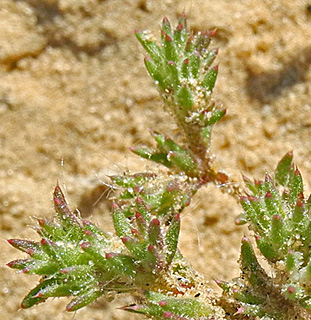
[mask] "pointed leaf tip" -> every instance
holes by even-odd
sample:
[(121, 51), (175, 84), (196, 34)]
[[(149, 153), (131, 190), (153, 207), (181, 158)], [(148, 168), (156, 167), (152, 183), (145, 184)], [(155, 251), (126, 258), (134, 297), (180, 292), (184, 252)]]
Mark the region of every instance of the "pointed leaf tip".
[(208, 35), (210, 36), (208, 37), (215, 37), (217, 33), (217, 28), (214, 29), (209, 31)]
[(248, 237), (244, 236), (241, 241), (241, 242), (245, 244), (250, 243), (250, 239)]
[(275, 179), (277, 183), (283, 186), (287, 186), (287, 185), (289, 182), (292, 170), (293, 152), (291, 151), (287, 153), (286, 153), (279, 162), (275, 171)]

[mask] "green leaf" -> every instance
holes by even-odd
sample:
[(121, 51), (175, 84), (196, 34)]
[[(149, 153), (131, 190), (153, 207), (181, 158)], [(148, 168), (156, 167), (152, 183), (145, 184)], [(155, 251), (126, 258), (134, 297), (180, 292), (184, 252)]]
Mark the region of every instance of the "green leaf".
[(169, 61), (177, 62), (177, 54), (175, 44), (171, 34), (166, 33), (163, 29), (162, 34), (162, 45), (164, 49), (165, 58)]
[(226, 113), (226, 109), (222, 109), (224, 110), (218, 110), (214, 111), (210, 117), (209, 117), (205, 123), (206, 126), (211, 126), (217, 122), (221, 120)]
[(153, 59), (156, 64), (160, 65), (164, 63), (164, 59), (161, 48), (159, 46), (155, 41), (150, 40), (151, 37), (145, 33), (143, 32), (135, 32), (136, 37), (141, 44), (147, 52), (152, 59)]
[(217, 56), (218, 52), (218, 49), (214, 49), (210, 51), (206, 54), (206, 56), (204, 62), (204, 67), (205, 69), (209, 68), (214, 61)]
[(167, 159), (167, 152), (154, 152), (146, 148), (130, 148), (131, 151), (136, 154), (143, 158), (154, 161), (154, 162), (159, 163), (169, 168), (170, 168), (174, 165)]
[(193, 78), (197, 78), (199, 74), (199, 70), (201, 65), (201, 60), (200, 53), (197, 51), (196, 51), (188, 57), (190, 66), (191, 74)]
[(175, 255), (177, 249), (180, 230), (180, 215), (176, 214), (172, 219), (170, 223), (169, 228), (165, 237), (165, 243), (167, 247), (167, 250), (166, 261), (169, 265), (171, 263)]
[(182, 85), (177, 92), (177, 103), (186, 108), (183, 109), (183, 113), (185, 113), (193, 106), (194, 102), (194, 101), (191, 90), (189, 89), (187, 85)]
[(188, 39), (187, 25), (186, 18), (184, 14), (183, 13), (179, 19), (176, 29), (174, 31), (174, 40), (176, 44), (176, 48), (180, 56), (185, 51), (185, 47)]
[(216, 66), (209, 71), (204, 78), (203, 83), (202, 81), (202, 86), (208, 90), (206, 91), (212, 92), (215, 85), (218, 73), (218, 66)]
[(275, 250), (272, 245), (269, 238), (265, 237), (266, 236), (260, 237), (262, 236), (257, 236), (256, 239), (256, 241), (258, 248), (263, 255), (270, 261), (275, 261), (279, 260), (280, 257), (278, 251)]
[(153, 79), (155, 81), (156, 81), (160, 88), (161, 86), (162, 90), (165, 90), (168, 86), (166, 79), (166, 73), (164, 68), (159, 67), (159, 65), (154, 62), (151, 58), (147, 57), (145, 57), (144, 62), (146, 68), (149, 74)]
[(102, 292), (99, 288), (91, 288), (85, 292), (74, 299), (66, 306), (66, 311), (75, 311), (89, 304), (95, 300), (103, 294), (103, 290)]
[(168, 153), (168, 159), (189, 176), (196, 176), (198, 172), (198, 167), (197, 165), (190, 155), (184, 153), (184, 152), (181, 153), (179, 152), (172, 151)]
[(115, 206), (114, 208), (113, 217), (113, 221), (116, 232), (116, 233), (120, 238), (123, 237), (131, 235), (131, 226), (129, 221), (128, 218), (125, 217), (124, 213), (120, 209)]
[(276, 169), (275, 172), (275, 179), (277, 183), (283, 186), (287, 186), (290, 180), (290, 178), (292, 175), (292, 167), (293, 153), (291, 152), (289, 152), (285, 154), (278, 164)]
[(302, 194), (303, 194), (303, 182), (302, 177), (300, 172), (297, 167), (297, 169), (294, 172), (291, 180), (292, 180), (290, 184), (290, 204), (296, 204), (298, 196)]
[(23, 300), (21, 304), (21, 307), (24, 309), (29, 308), (41, 302), (44, 302), (46, 299), (39, 297), (36, 296), (39, 291), (44, 288), (48, 286), (52, 285), (56, 283), (56, 281), (52, 279), (48, 279), (42, 282), (29, 292), (28, 294)]
[(286, 227), (282, 218), (280, 215), (275, 215), (272, 217), (271, 230), (270, 237), (275, 249), (279, 251), (279, 256), (281, 257), (283, 252), (283, 255), (287, 249), (287, 243), (289, 234), (288, 233), (286, 229)]
[(240, 257), (241, 263), (242, 271), (244, 271), (251, 285), (255, 286), (259, 286), (263, 285), (266, 281), (264, 280), (267, 280), (262, 277), (263, 272), (261, 267), (257, 259), (251, 244), (248, 238), (244, 237), (242, 240), (241, 251), (241, 259)]
[(156, 245), (162, 240), (163, 241), (161, 232), (160, 223), (159, 219), (155, 218), (149, 223), (148, 235), (150, 244), (155, 245)]

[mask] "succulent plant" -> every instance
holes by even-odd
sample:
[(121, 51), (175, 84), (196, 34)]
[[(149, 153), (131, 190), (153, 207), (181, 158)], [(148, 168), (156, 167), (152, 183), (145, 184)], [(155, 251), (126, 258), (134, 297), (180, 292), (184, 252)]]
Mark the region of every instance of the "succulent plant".
[(218, 53), (218, 49), (208, 49), (211, 40), (216, 34), (215, 30), (209, 32), (204, 31), (194, 35), (188, 32), (184, 13), (178, 21), (177, 27), (173, 30), (167, 18), (163, 19), (161, 34), (161, 41), (159, 45), (148, 32), (135, 32), (137, 38), (148, 54), (145, 60), (146, 69), (156, 84), (164, 102), (165, 109), (172, 114), (183, 137), (179, 144), (161, 133), (151, 132), (157, 144), (157, 150), (149, 150), (145, 148), (136, 148), (131, 150), (144, 158), (150, 159), (178, 172), (184, 172), (187, 176), (197, 178), (199, 183), (206, 183), (210, 181), (225, 182), (228, 177), (223, 173), (214, 171), (212, 163), (212, 157), (210, 153), (210, 143), (212, 126), (220, 120), (225, 114), (227, 110), (217, 107), (211, 96), (216, 80), (218, 72), (218, 67), (211, 67)]
[(244, 211), (236, 220), (236, 224), (250, 223), (250, 228), (254, 231), (257, 247), (268, 263), (271, 269), (269, 273), (260, 266), (252, 245), (249, 239), (243, 237), (241, 248), (241, 277), (228, 284), (222, 282), (218, 283), (224, 290), (225, 294), (241, 302), (239, 313), (248, 315), (274, 319), (305, 319), (311, 316), (311, 264), (311, 254), (310, 250), (311, 238), (311, 197), (305, 198), (304, 194), (302, 177), (299, 170), (292, 164), (293, 156), (292, 152), (289, 152), (280, 160), (273, 177), (266, 173), (264, 181), (258, 180), (252, 181), (244, 176), (244, 181), (247, 188), (246, 195), (241, 197), (240, 201)]
[[(199, 320), (234, 319), (269, 320), (311, 319), (311, 199), (304, 196), (302, 175), (292, 162), (293, 156), (290, 151), (280, 161), (273, 176), (266, 174), (264, 181), (244, 179), (245, 188), (240, 199), (243, 212), (235, 221), (239, 225), (248, 223), (256, 241), (257, 251), (250, 239), (243, 237), (241, 244), (241, 276), (228, 282), (216, 281), (223, 291), (222, 295), (215, 295), (201, 275), (196, 272), (182, 255), (178, 248), (181, 214), (199, 188), (208, 183), (225, 184), (231, 179), (225, 173), (216, 169), (210, 147), (212, 127), (225, 115), (225, 110), (216, 106), (211, 97), (219, 68), (211, 66), (217, 55), (218, 49), (207, 49), (216, 31), (203, 32), (193, 35), (187, 30), (186, 19), (182, 14), (174, 31), (167, 18), (163, 19), (160, 45), (146, 32), (136, 32), (136, 36), (148, 54), (144, 61), (148, 72), (157, 85), (166, 109), (173, 115), (181, 135), (174, 139), (156, 131), (150, 131), (156, 145), (155, 150), (144, 147), (130, 148), (133, 152), (141, 157), (162, 165), (156, 167), (156, 173), (126, 173), (109, 177), (119, 191), (115, 196), (111, 212), (116, 233), (108, 233), (70, 209), (59, 186), (55, 188), (53, 196), (56, 215), (54, 220), (39, 219), (35, 229), (41, 238), (39, 242), (15, 239), (7, 240), (12, 246), (26, 253), (30, 257), (9, 262), (8, 266), (27, 274), (41, 275), (40, 283), (22, 300), (22, 308), (29, 308), (51, 297), (71, 296), (72, 300), (67, 306), (67, 311), (76, 311), (102, 296), (108, 299), (122, 293), (129, 293), (137, 298), (135, 303), (121, 308), (126, 311), (141, 314), (154, 319)], [(265, 259), (270, 269), (265, 269), (259, 260)], [(238, 195), (235, 189), (232, 195)]]
[[(60, 187), (56, 186), (54, 193), (54, 205), (57, 215), (54, 221), (38, 219), (37, 233), (43, 238), (40, 242), (14, 239), (7, 240), (11, 245), (29, 255), (29, 259), (21, 259), (10, 262), (8, 266), (22, 271), (27, 274), (36, 274), (42, 276), (40, 283), (25, 297), (21, 304), (22, 308), (27, 308), (44, 301), (50, 297), (73, 296), (72, 300), (66, 307), (66, 311), (75, 311), (90, 303), (102, 295), (108, 298), (119, 293), (135, 293), (144, 296), (146, 302), (142, 305), (128, 306), (122, 309), (152, 316), (156, 316), (160, 319), (169, 319), (169, 315), (179, 317), (199, 314), (207, 316), (216, 312), (217, 308), (213, 306), (205, 293), (205, 300), (200, 302), (191, 296), (190, 292), (200, 292), (202, 279), (183, 258), (177, 248), (180, 225), (180, 214), (160, 205), (163, 196), (169, 199), (171, 193), (177, 192), (174, 188), (168, 188), (164, 191), (150, 200), (146, 194), (137, 195), (134, 200), (126, 200), (122, 206), (113, 205), (113, 219), (117, 237), (104, 232), (91, 222), (80, 217), (69, 208)], [(144, 186), (145, 177), (135, 175), (126, 177), (111, 177), (120, 185), (127, 186), (122, 194), (127, 194), (134, 184), (140, 181), (138, 189)], [(147, 182), (156, 178), (148, 176)]]

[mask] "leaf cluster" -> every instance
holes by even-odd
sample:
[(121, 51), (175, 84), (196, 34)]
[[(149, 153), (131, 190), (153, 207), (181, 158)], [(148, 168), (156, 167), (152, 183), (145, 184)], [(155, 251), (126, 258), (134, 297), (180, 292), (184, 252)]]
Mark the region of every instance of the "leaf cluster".
[[(280, 161), (273, 175), (266, 174), (264, 180), (254, 180), (244, 177), (245, 190), (240, 198), (243, 211), (235, 222), (240, 225), (247, 223), (254, 234), (257, 250), (251, 240), (245, 237), (241, 240), (240, 276), (230, 282), (216, 281), (223, 291), (221, 296), (212, 293), (206, 282), (190, 265), (178, 250), (178, 245), (182, 212), (199, 188), (209, 183), (222, 184), (230, 181), (230, 177), (215, 168), (210, 148), (212, 127), (225, 115), (225, 110), (216, 106), (211, 97), (219, 68), (211, 66), (219, 51), (207, 49), (216, 31), (202, 32), (194, 35), (187, 30), (186, 18), (182, 14), (174, 30), (167, 19), (163, 19), (160, 45), (155, 41), (149, 33), (136, 31), (136, 37), (148, 54), (144, 61), (148, 72), (157, 85), (166, 109), (173, 115), (182, 137), (175, 139), (156, 131), (150, 131), (156, 145), (154, 149), (144, 147), (130, 148), (135, 154), (164, 166), (165, 170), (158, 167), (156, 173), (128, 173), (110, 177), (112, 183), (120, 189), (112, 207), (112, 216), (115, 230), (114, 234), (106, 233), (91, 222), (81, 218), (77, 212), (71, 211), (59, 186), (55, 188), (53, 196), (56, 215), (54, 221), (39, 219), (36, 230), (41, 238), (39, 242), (15, 239), (7, 240), (11, 245), (27, 254), (28, 258), (9, 262), (8, 266), (27, 274), (38, 274), (42, 281), (23, 299), (22, 308), (28, 308), (51, 297), (71, 296), (72, 300), (67, 307), (67, 311), (75, 311), (102, 296), (108, 299), (117, 294), (126, 293), (139, 297), (134, 304), (122, 307), (126, 311), (138, 313), (154, 319), (199, 320), (231, 319), (274, 320), (308, 319), (311, 315), (311, 197), (305, 197), (301, 173), (293, 164), (293, 155), (290, 151)], [(270, 268), (269, 272), (259, 263), (260, 259), (265, 259)]]

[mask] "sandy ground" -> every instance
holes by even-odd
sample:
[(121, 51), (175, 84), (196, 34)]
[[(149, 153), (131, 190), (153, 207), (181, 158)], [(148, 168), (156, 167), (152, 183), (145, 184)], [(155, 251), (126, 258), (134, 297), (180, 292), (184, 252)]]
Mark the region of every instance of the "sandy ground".
[[(128, 151), (128, 147), (142, 143), (151, 143), (147, 128), (166, 129), (169, 125), (168, 116), (162, 111), (159, 97), (143, 66), (143, 52), (133, 34), (133, 30), (151, 29), (158, 35), (159, 25), (164, 15), (175, 22), (179, 14), (185, 11), (194, 30), (218, 28), (218, 34), (212, 46), (220, 48), (219, 58), (220, 70), (214, 98), (228, 109), (227, 116), (215, 129), (213, 143), (219, 166), (236, 177), (241, 173), (259, 178), (267, 171), (271, 172), (282, 155), (289, 150), (294, 150), (296, 162), (302, 170), (307, 188), (311, 185), (311, 67), (311, 2), (299, 0), (178, 0), (26, 0), (22, 1), (0, 0), (0, 234), (1, 240), (0, 263), (0, 314), (3, 320), (58, 320), (141, 319), (115, 309), (130, 300), (119, 300), (109, 304), (101, 299), (73, 315), (63, 311), (68, 299), (56, 299), (28, 310), (19, 310), (20, 301), (38, 280), (35, 276), (19, 275), (5, 266), (6, 262), (24, 256), (6, 243), (5, 238), (36, 238), (35, 232), (28, 226), (34, 224), (30, 216), (53, 217), (51, 193), (57, 181), (65, 188), (67, 196), (73, 208), (78, 207), (84, 216), (89, 216), (101, 226), (107, 228), (111, 225), (109, 209), (111, 204), (102, 193), (108, 191), (100, 184), (107, 173), (119, 173), (125, 170), (142, 171), (146, 164)], [(241, 208), (233, 199), (211, 185), (197, 193), (190, 209), (184, 214), (180, 248), (184, 254), (207, 279), (229, 279), (238, 275), (237, 263), (240, 239), (247, 231), (233, 223)]]

